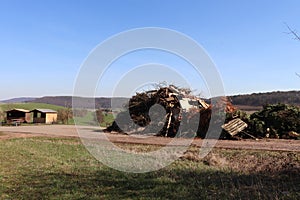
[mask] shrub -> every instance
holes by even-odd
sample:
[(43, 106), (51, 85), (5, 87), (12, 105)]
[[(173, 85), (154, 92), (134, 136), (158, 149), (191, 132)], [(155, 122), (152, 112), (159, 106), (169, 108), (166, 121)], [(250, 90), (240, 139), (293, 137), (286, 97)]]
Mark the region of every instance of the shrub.
[(300, 108), (296, 106), (292, 106), (284, 104), (265, 105), (261, 111), (252, 114), (250, 118), (250, 125), (249, 129), (255, 133), (259, 136), (264, 137), (268, 134), (281, 137), (290, 131), (300, 132)]

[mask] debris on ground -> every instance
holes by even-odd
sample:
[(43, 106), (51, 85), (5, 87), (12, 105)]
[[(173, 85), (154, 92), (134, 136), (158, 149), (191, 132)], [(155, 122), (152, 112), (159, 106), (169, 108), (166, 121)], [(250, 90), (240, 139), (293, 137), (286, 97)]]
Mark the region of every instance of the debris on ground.
[(237, 119), (234, 119), (227, 123), (222, 126), (223, 129), (228, 132), (231, 136), (235, 136), (236, 135), (242, 131), (246, 128), (248, 127), (247, 123), (246, 123), (240, 119), (239, 118), (235, 118)]
[[(113, 123), (105, 131), (111, 132), (128, 133), (162, 136), (169, 137), (196, 137), (205, 138), (209, 128), (214, 123), (223, 129), (220, 138), (225, 139), (233, 139), (250, 138), (254, 139), (261, 138), (269, 138), (300, 139), (300, 108), (295, 106), (289, 106), (284, 104), (268, 105), (264, 106), (262, 110), (249, 115), (235, 108), (227, 97), (222, 97), (215, 101), (212, 99), (202, 99), (191, 94), (191, 89), (181, 88), (169, 84), (169, 86), (159, 87), (157, 89), (139, 93), (131, 97), (124, 111), (120, 112)], [(225, 120), (221, 117), (219, 118), (224, 121), (216, 123), (217, 119), (211, 120), (213, 108), (221, 115), (225, 114)]]
[(300, 136), (300, 134), (294, 131), (290, 131), (289, 133), (288, 131), (288, 136), (294, 138), (299, 138)]
[[(113, 131), (127, 133), (132, 132), (142, 134), (152, 134), (160, 136), (173, 137), (196, 137), (194, 136), (204, 137), (210, 125), (212, 110), (212, 105), (208, 100), (202, 99), (191, 94), (191, 90), (184, 88), (180, 88), (173, 85), (170, 85), (166, 87), (160, 87), (157, 89), (139, 93), (131, 97), (125, 111), (119, 113), (111, 126), (107, 127), (106, 131), (112, 132)], [(234, 106), (224, 97), (214, 105), (214, 108), (220, 108), (222, 112), (230, 113), (236, 110)], [(140, 128), (144, 126), (144, 130)]]
[[(190, 120), (197, 115), (197, 116), (204, 111), (208, 111), (204, 120), (210, 117), (210, 105), (203, 100), (192, 95), (190, 89), (180, 88), (173, 85), (166, 87), (161, 87), (155, 90), (135, 94), (129, 101), (126, 111), (119, 113), (115, 121), (111, 126), (105, 130), (110, 131), (126, 132), (129, 130), (135, 130), (141, 127), (145, 127), (141, 133), (152, 133), (156, 135), (171, 137), (175, 137), (178, 131), (183, 118), (187, 118)], [(206, 122), (200, 123), (206, 126)], [(199, 123), (200, 120), (197, 120), (197, 127)], [(131, 119), (127, 119), (129, 115)], [(131, 121), (134, 123), (127, 123)]]

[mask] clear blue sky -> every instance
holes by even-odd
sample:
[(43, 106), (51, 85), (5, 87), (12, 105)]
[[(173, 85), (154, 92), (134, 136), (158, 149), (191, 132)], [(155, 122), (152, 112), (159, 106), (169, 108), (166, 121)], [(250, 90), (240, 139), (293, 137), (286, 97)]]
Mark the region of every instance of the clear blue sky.
[[(75, 79), (82, 63), (92, 49), (102, 41), (115, 34), (132, 28), (149, 27), (160, 27), (174, 29), (191, 37), (204, 47), (215, 63), (223, 79), (225, 90), (228, 95), (244, 93), (284, 90), (299, 90), (300, 78), (296, 76), (294, 72), (300, 72), (300, 41), (293, 40), (292, 35), (285, 34), (287, 30), (283, 22), (300, 31), (300, 1), (296, 0), (277, 1), (269, 0), (229, 0), (223, 1), (205, 0), (185, 1), (163, 0), (151, 0), (63, 1), (56, 1), (0, 0), (0, 58), (1, 77), (0, 82), (1, 88), (0, 99), (24, 96), (71, 95)], [(104, 96), (109, 94), (102, 90)], [(147, 59), (151, 58), (151, 52)]]

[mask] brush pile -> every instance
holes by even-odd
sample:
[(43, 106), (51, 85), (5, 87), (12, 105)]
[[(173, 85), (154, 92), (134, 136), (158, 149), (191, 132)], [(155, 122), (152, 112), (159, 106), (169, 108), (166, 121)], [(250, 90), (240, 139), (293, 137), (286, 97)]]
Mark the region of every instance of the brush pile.
[(125, 107), (125, 111), (120, 112), (111, 126), (107, 127), (106, 132), (119, 132), (129, 134), (135, 134), (152, 135), (170, 137), (187, 137), (214, 138), (208, 131), (209, 127), (220, 127), (222, 131), (221, 134), (216, 134), (217, 137), (223, 139), (235, 139), (250, 138), (254, 139), (263, 138), (271, 138), (300, 139), (300, 108), (296, 106), (290, 106), (283, 104), (266, 105), (262, 110), (249, 115), (242, 111), (236, 109), (227, 97), (208, 100), (201, 99), (191, 94), (191, 90), (179, 88), (173, 85), (163, 87), (159, 87), (155, 90), (138, 93), (131, 98)]
[[(205, 101), (191, 94), (191, 90), (184, 88), (179, 88), (173, 85), (169, 85), (168, 87), (159, 87), (158, 89), (136, 94), (129, 101), (125, 111), (119, 113), (111, 126), (106, 129), (106, 131), (110, 132), (114, 131), (119, 132), (140, 134), (153, 135), (172, 137), (178, 136), (183, 137), (193, 137), (197, 135), (204, 138), (210, 124), (212, 110), (212, 106)], [(226, 104), (228, 99), (223, 99), (226, 101), (224, 111), (232, 112), (235, 108), (230, 104)], [(224, 105), (223, 101), (221, 104)]]

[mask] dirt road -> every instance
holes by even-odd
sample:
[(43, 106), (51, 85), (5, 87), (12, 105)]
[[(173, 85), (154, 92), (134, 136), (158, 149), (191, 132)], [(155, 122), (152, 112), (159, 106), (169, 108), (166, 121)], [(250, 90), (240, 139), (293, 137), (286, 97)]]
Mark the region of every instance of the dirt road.
[(112, 142), (119, 143), (151, 144), (160, 145), (164, 145), (168, 144), (175, 145), (184, 145), (190, 142), (194, 145), (199, 146), (211, 143), (216, 143), (214, 147), (216, 148), (237, 149), (268, 150), (285, 151), (289, 151), (300, 152), (300, 140), (267, 139), (257, 140), (244, 140), (240, 141), (222, 140), (214, 141), (216, 140), (210, 140), (194, 139), (192, 142), (187, 139), (172, 138), (154, 137), (144, 137), (133, 135), (112, 134), (108, 133), (104, 133), (101, 129), (97, 127), (79, 126), (76, 127), (72, 125), (39, 125), (37, 126), (28, 126), (6, 127), (0, 127), (0, 140), (13, 138), (34, 137), (40, 136), (53, 137), (74, 137), (89, 138), (103, 140), (107, 138)]

